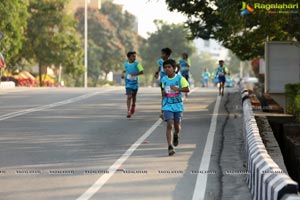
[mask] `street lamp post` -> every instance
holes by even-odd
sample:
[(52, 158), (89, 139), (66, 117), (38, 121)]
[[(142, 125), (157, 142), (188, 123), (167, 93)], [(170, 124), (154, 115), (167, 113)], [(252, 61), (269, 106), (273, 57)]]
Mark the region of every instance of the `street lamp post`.
[(84, 23), (84, 64), (85, 68), (84, 77), (84, 88), (87, 88), (88, 84), (87, 86), (88, 79), (87, 81), (88, 75), (88, 50), (87, 52), (88, 48), (88, 22), (87, 18), (88, 18), (87, 14), (88, 8), (87, 9), (88, 5), (88, 1), (87, 3), (88, 0), (85, 0)]

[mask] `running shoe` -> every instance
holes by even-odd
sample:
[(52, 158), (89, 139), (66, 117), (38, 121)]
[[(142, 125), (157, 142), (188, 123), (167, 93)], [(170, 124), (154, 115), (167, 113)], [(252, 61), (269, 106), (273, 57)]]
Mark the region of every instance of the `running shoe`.
[(178, 134), (175, 134), (174, 132), (173, 137), (173, 144), (175, 147), (178, 146), (179, 142), (179, 138)]
[(168, 148), (168, 152), (169, 156), (173, 156), (175, 154), (175, 150), (173, 146), (171, 144)]
[(127, 118), (130, 118), (132, 114), (131, 111), (128, 111), (127, 116)]
[(132, 105), (131, 108), (130, 113), (131, 111), (131, 115), (133, 115), (135, 112), (135, 105)]

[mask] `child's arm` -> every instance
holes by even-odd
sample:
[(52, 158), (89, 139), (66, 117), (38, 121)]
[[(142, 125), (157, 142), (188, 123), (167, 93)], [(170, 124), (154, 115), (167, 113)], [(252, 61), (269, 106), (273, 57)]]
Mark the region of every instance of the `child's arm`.
[(141, 71), (137, 73), (133, 73), (130, 75), (135, 76), (142, 75), (143, 73), (143, 71)]
[(190, 90), (188, 81), (183, 77), (182, 77), (180, 81), (180, 87), (172, 86), (169, 87), (174, 91), (183, 92), (189, 92)]
[(179, 88), (175, 86), (170, 86), (170, 87), (173, 91), (184, 92), (190, 92), (190, 89), (188, 85), (188, 87), (180, 88)]
[(133, 76), (137, 76), (143, 74), (143, 70), (144, 70), (142, 65), (139, 63), (137, 66), (138, 71), (139, 72), (130, 74)]
[(181, 67), (180, 66), (179, 64), (176, 64), (176, 69), (175, 73), (178, 73), (179, 72)]
[(158, 69), (155, 73), (154, 77), (157, 79), (158, 79), (159, 75), (160, 67), (158, 67)]
[(121, 78), (124, 79), (126, 71), (124, 70), (121, 75)]

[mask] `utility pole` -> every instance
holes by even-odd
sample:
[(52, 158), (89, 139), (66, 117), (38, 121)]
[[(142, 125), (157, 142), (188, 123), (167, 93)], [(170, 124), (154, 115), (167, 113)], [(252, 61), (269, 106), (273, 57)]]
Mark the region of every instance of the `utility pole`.
[(87, 17), (88, 11), (87, 13), (88, 9), (88, 3), (87, 1), (89, 0), (85, 0), (84, 23), (84, 64), (85, 68), (84, 77), (84, 88), (87, 88), (88, 86), (87, 82), (88, 82), (88, 51), (88, 19), (87, 21), (88, 15)]

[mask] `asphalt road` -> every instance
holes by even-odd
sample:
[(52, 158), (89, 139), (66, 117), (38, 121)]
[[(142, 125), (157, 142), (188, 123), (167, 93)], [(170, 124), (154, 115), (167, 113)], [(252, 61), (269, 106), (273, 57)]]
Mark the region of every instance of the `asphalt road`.
[(196, 87), (186, 102), (180, 142), (174, 157), (168, 157), (165, 130), (165, 123), (159, 119), (160, 105), (160, 88), (141, 88), (139, 92), (135, 115), (130, 119), (126, 119), (126, 110), (124, 88), (75, 89), (57, 88), (51, 89), (22, 89), (0, 90), (0, 199), (7, 200), (110, 200), (146, 200), (233, 199), (252, 199), (246, 185), (245, 164), (242, 135), (241, 111), (238, 92), (232, 88), (228, 88), (223, 98), (217, 96), (217, 90), (213, 88), (205, 89)]

